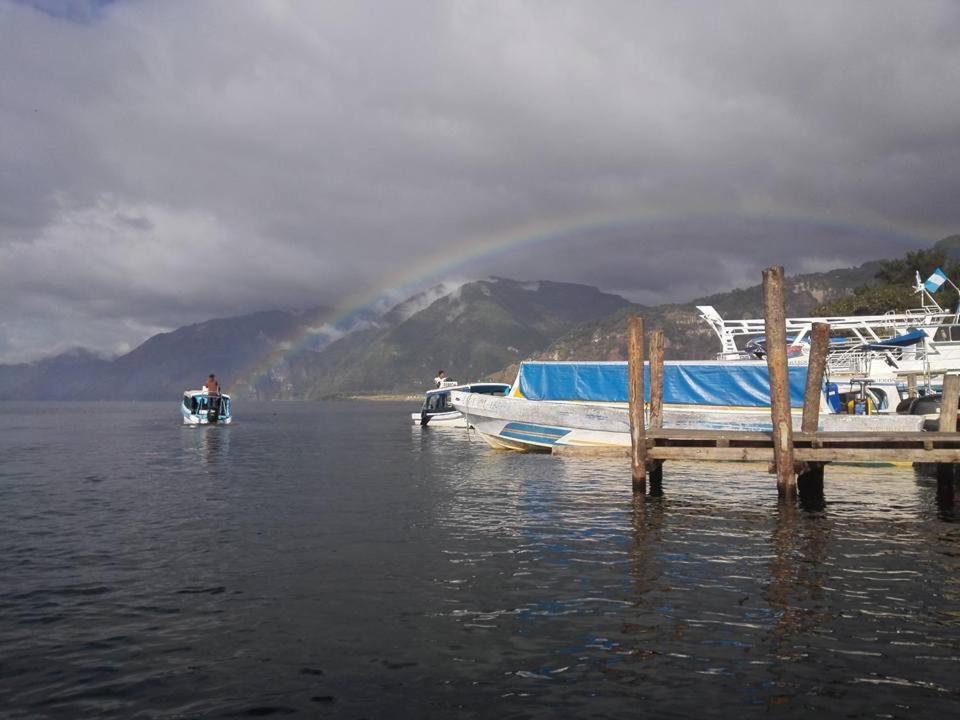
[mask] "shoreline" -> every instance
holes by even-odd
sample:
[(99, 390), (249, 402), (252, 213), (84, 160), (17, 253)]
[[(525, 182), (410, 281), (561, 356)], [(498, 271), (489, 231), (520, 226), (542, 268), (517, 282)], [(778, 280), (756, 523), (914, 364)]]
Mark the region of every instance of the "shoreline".
[(422, 401), (422, 395), (402, 394), (376, 394), (372, 395), (348, 395), (345, 399), (377, 402), (402, 401), (418, 402)]

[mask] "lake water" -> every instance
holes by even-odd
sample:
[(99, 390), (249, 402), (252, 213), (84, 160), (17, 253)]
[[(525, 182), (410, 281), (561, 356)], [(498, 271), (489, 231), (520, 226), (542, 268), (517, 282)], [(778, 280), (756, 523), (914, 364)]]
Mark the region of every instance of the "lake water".
[(662, 498), (632, 498), (627, 461), (497, 453), (465, 431), (409, 426), (410, 403), (236, 403), (233, 427), (183, 428), (174, 402), (164, 403), (0, 404), (0, 716), (7, 718), (212, 718), (233, 717), (464, 718), (809, 717), (814, 713), (861, 718), (954, 717), (960, 701), (960, 530), (951, 501), (937, 498), (935, 481), (906, 469), (827, 467), (824, 509), (778, 508), (774, 480), (762, 466), (667, 464)]

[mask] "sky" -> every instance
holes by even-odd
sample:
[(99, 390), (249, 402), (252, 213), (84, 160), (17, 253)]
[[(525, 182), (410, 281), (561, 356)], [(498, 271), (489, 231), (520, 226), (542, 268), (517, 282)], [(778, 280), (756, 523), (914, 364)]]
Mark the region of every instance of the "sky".
[(407, 0), (403, 2), (260, 0), (0, 0), (0, 362), (22, 362), (81, 345), (109, 355), (126, 351), (152, 334), (192, 322), (272, 308), (344, 307), (403, 297), (427, 286), (491, 275), (587, 283), (641, 302), (678, 301), (759, 281), (761, 268), (780, 263), (791, 273), (821, 270), (904, 253), (960, 231), (960, 3), (917, 0), (703, 2), (623, 0)]

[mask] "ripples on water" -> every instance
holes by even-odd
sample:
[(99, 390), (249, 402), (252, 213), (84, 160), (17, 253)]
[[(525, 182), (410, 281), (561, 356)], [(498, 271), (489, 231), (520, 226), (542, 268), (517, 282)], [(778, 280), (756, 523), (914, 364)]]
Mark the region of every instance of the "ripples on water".
[(777, 507), (773, 477), (754, 465), (666, 465), (663, 497), (633, 499), (626, 461), (496, 453), (464, 431), (406, 426), (409, 405), (369, 403), (237, 404), (237, 424), (228, 428), (181, 429), (172, 404), (43, 404), (0, 404), (0, 715), (13, 718), (138, 717), (163, 718), (284, 716), (334, 717), (655, 717), (809, 716), (813, 711), (852, 717), (912, 717), (955, 714), (960, 686), (960, 540), (954, 506), (937, 501), (935, 482), (908, 469), (828, 467), (825, 508), (817, 511)]

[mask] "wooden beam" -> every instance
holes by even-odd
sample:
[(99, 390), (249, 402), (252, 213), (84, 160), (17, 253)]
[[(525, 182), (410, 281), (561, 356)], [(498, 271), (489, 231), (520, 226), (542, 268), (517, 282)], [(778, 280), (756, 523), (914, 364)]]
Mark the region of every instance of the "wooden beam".
[[(960, 447), (960, 433), (954, 432), (898, 431), (868, 432), (844, 431), (810, 433), (797, 432), (793, 435), (795, 447), (807, 445), (827, 445), (843, 443), (866, 447), (903, 446), (911, 446), (922, 447), (926, 444), (936, 447)], [(667, 427), (647, 430), (647, 439), (658, 444), (674, 442), (714, 444), (722, 440), (731, 443), (752, 443), (772, 446), (772, 432), (766, 431), (711, 430)]]
[(644, 362), (644, 320), (637, 316), (631, 316), (628, 320), (628, 392), (631, 439), (631, 454), (632, 486), (634, 493), (644, 493), (646, 489), (647, 457), (647, 443), (644, 414), (644, 380), (643, 376)]
[[(960, 449), (944, 449), (934, 450), (887, 448), (804, 448), (796, 447), (794, 451), (795, 462), (830, 462), (869, 463), (881, 462), (890, 463), (907, 463), (918, 462), (955, 464), (960, 463)], [(655, 460), (769, 462), (773, 460), (773, 448), (747, 447), (668, 447), (656, 446), (649, 450), (648, 457)]]
[(826, 448), (797, 448), (797, 458), (802, 461), (832, 462), (837, 461), (859, 463), (886, 462), (892, 463), (937, 462), (956, 463), (960, 462), (960, 449), (944, 449), (934, 450), (891, 448)]
[(782, 266), (763, 270), (763, 288), (765, 331), (765, 345), (769, 379), (774, 446), (774, 462), (776, 467), (778, 494), (784, 498), (796, 498), (796, 476), (794, 470), (793, 440), (786, 347), (786, 320), (784, 290), (784, 274)]
[[(960, 447), (960, 433), (922, 432), (885, 432), (879, 433), (865, 432), (861, 433), (842, 431), (843, 432), (794, 433), (794, 445), (829, 444), (843, 443), (866, 446), (871, 444), (918, 445), (929, 442), (937, 446), (953, 446)], [(730, 431), (689, 430), (684, 428), (665, 428), (659, 431), (648, 431), (647, 436), (649, 441), (659, 444), (668, 442), (699, 443), (715, 443), (722, 440), (731, 443), (763, 443), (772, 446), (773, 439), (771, 432), (746, 431), (742, 432)]]
[[(853, 433), (838, 433), (834, 436), (829, 433), (819, 433), (815, 435), (795, 434), (795, 446), (817, 444), (827, 446), (833, 445), (870, 446), (903, 446), (922, 445), (925, 441), (934, 442), (939, 445), (960, 446), (960, 437), (956, 434), (951, 438), (945, 438), (941, 433), (912, 433), (892, 434)], [(922, 437), (927, 434), (933, 437)]]
[(687, 428), (666, 427), (668, 428), (648, 429), (647, 436), (651, 439), (671, 439), (682, 440), (713, 439), (722, 438), (739, 440), (744, 439), (755, 440), (770, 443), (772, 436), (770, 432), (760, 431), (714, 430)]
[(656, 460), (707, 461), (770, 462), (773, 458), (772, 447), (758, 448), (746, 448), (688, 447), (664, 447), (658, 446), (649, 449), (649, 457)]
[(554, 445), (550, 451), (554, 455), (569, 457), (615, 457), (632, 458), (631, 448), (613, 445), (598, 446), (558, 445)]

